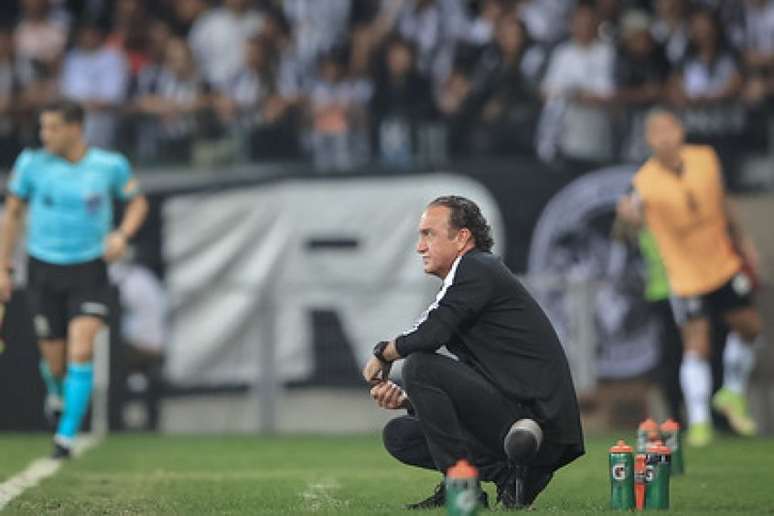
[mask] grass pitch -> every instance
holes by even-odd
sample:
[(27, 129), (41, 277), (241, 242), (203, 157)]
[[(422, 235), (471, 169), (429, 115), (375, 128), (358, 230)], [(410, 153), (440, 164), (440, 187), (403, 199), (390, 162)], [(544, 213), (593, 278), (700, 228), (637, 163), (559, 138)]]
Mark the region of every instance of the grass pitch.
[[(445, 514), (445, 510), (411, 513), (401, 510), (401, 504), (419, 500), (430, 493), (440, 477), (433, 473), (402, 466), (386, 455), (377, 436), (305, 437), (262, 438), (250, 436), (196, 437), (140, 435), (114, 435), (79, 458), (66, 463), (57, 474), (13, 500), (2, 514), (113, 515), (288, 515), (303, 514), (342, 515)], [(688, 474), (672, 480), (672, 514), (774, 514), (774, 440), (724, 439), (699, 452), (689, 450), (686, 459)], [(614, 438), (588, 438), (586, 456), (558, 472), (548, 489), (538, 499), (533, 514), (595, 514), (608, 512), (609, 484), (607, 469), (607, 450)], [(29, 461), (49, 451), (49, 437), (42, 435), (29, 436), (0, 434), (0, 482), (22, 469)], [(495, 500), (493, 486), (487, 484), (491, 501)]]

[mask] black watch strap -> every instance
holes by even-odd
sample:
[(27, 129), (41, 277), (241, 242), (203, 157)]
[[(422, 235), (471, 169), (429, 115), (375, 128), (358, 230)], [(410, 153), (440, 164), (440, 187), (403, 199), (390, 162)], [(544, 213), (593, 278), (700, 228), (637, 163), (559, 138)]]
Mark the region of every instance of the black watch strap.
[(380, 341), (374, 346), (373, 351), (373, 355), (377, 358), (384, 363), (388, 363), (390, 362), (384, 358), (384, 352), (389, 344), (389, 341)]

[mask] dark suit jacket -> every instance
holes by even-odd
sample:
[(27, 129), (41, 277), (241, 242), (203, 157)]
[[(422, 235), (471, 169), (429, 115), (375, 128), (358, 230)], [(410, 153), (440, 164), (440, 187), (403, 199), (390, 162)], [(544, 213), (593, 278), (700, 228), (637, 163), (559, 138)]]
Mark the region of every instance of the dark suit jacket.
[(410, 331), (396, 339), (397, 350), (403, 358), (414, 352), (432, 352), (444, 345), (461, 360), (479, 372), (508, 398), (527, 406), (541, 425), (546, 441), (569, 446), (561, 462), (566, 463), (583, 454), (583, 437), (577, 400), (566, 357), (555, 331), (541, 307), (499, 259), (490, 253), (474, 250), (462, 256), (440, 299), (432, 305), (424, 318)]

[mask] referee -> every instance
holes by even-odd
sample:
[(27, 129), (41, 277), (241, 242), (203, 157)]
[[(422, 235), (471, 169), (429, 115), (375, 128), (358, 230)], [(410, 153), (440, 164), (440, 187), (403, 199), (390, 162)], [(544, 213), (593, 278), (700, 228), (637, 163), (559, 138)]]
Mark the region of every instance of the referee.
[[(47, 105), (40, 114), (40, 134), (43, 150), (26, 149), (19, 155), (12, 171), (5, 203), (5, 213), (0, 230), (0, 301), (7, 302), (12, 292), (11, 268), (13, 252), (27, 212), (26, 247), (29, 258), (27, 295), (41, 354), (40, 371), (47, 388), (46, 411), (56, 422), (53, 458), (67, 458), (89, 403), (93, 381), (92, 357), (95, 336), (103, 327), (108, 316), (109, 286), (106, 265), (122, 256), (129, 240), (139, 229), (149, 209), (126, 158), (120, 154), (86, 146), (83, 133), (84, 109), (73, 101), (61, 100)], [(121, 224), (113, 230), (113, 203), (116, 199), (127, 203)]]
[[(542, 309), (502, 262), (490, 252), (493, 242), (487, 222), (474, 202), (461, 197), (447, 196), (432, 200), (420, 218), (417, 252), (421, 255), (425, 271), (444, 280), (434, 303), (411, 330), (393, 340), (378, 343), (362, 374), (372, 386), (371, 395), (383, 408), (408, 408), (409, 414), (390, 420), (383, 432), (385, 446), (392, 455), (406, 464), (444, 472), (463, 457), (477, 466), (482, 480), (496, 483), (499, 503), (508, 509), (528, 507), (551, 480), (554, 471), (585, 453), (577, 401), (566, 357), (554, 330)], [(445, 504), (443, 482), (430, 497), (407, 508), (432, 508)], [(387, 379), (392, 361), (406, 359), (402, 369), (406, 392)], [(443, 345), (454, 357), (435, 353)]]

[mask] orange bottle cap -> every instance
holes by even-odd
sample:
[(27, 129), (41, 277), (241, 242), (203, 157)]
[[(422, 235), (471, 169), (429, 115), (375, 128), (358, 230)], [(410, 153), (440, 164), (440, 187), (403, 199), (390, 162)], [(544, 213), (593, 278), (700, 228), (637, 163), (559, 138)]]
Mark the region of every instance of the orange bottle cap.
[(664, 455), (668, 455), (671, 454), (671, 450), (660, 440), (656, 440), (648, 445), (646, 449), (648, 453), (652, 453)]
[(624, 440), (618, 440), (616, 444), (608, 450), (612, 453), (632, 453), (633, 450), (631, 446), (627, 445)]
[(661, 431), (664, 432), (672, 432), (680, 430), (681, 427), (680, 427), (679, 423), (672, 419), (667, 419), (661, 426)]
[(653, 419), (649, 418), (639, 424), (639, 429), (642, 430), (651, 431), (658, 430), (658, 425)]
[(452, 467), (448, 469), (447, 474), (447, 478), (460, 479), (474, 478), (478, 476), (478, 470), (465, 459), (461, 459)]

